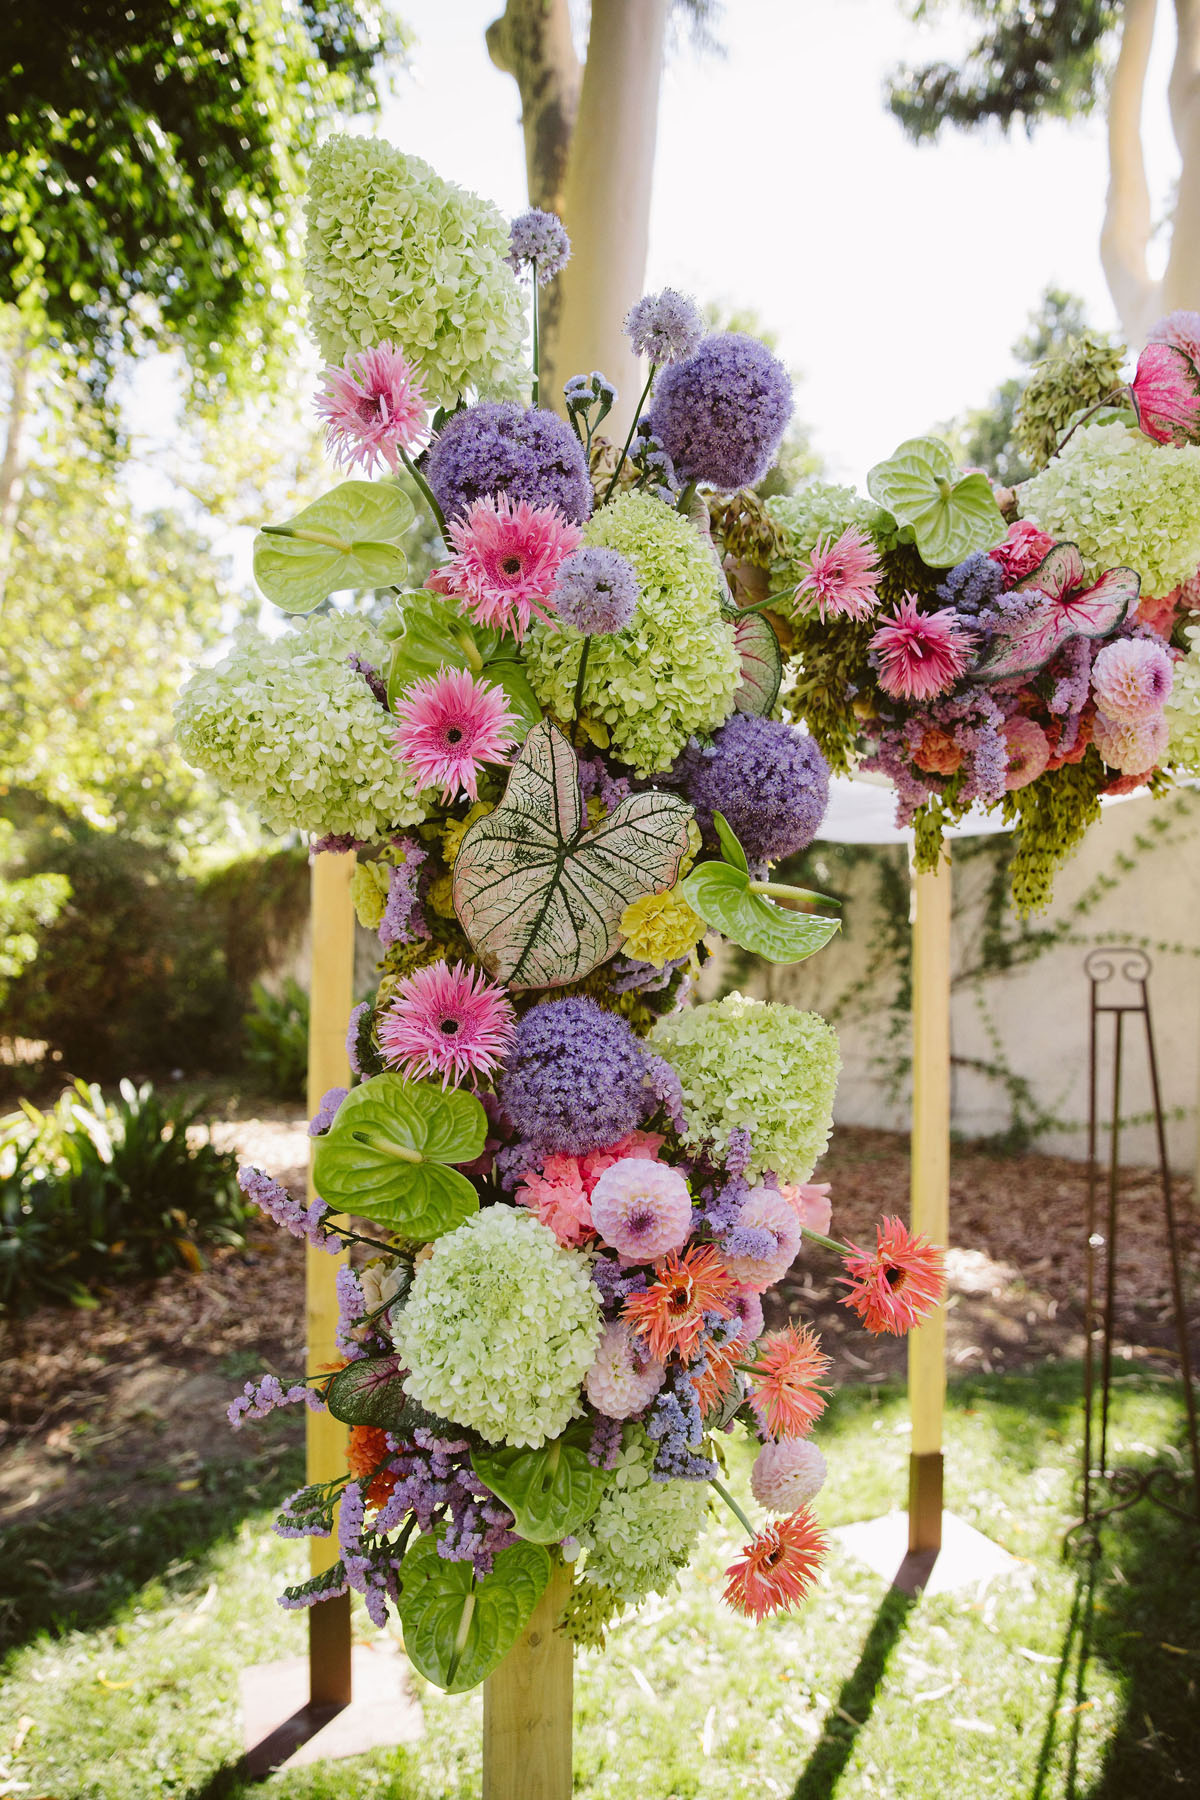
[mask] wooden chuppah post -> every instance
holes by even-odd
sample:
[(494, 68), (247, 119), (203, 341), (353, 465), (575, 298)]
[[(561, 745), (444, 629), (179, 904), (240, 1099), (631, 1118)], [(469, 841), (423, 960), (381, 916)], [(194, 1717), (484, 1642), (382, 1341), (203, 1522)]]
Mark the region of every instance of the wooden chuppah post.
[(482, 1800), (570, 1800), (572, 1785), (573, 1643), (565, 1634), (555, 1628), (570, 1593), (572, 1574), (570, 1567), (556, 1567), (521, 1639), (484, 1684)]

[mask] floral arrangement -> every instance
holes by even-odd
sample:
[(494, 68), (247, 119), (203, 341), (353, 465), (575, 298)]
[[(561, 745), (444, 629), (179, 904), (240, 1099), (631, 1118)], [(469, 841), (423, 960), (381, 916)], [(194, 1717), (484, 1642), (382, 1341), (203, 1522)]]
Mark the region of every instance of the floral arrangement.
[[(335, 139), (321, 152), (312, 196), (308, 262), (318, 336), (331, 361), (318, 402), (331, 453), (359, 473), (255, 543), (255, 575), (268, 598), (306, 619), (275, 638), (243, 633), (223, 662), (196, 675), (179, 701), (179, 736), (187, 754), (278, 827), (304, 830), (320, 852), (355, 850), (354, 904), (380, 943), (379, 986), (348, 1021), (353, 1086), (326, 1094), (313, 1121), (315, 1201), (304, 1205), (261, 1169), (241, 1171), (243, 1191), (290, 1234), (359, 1259), (339, 1269), (338, 1363), (286, 1385), (272, 1374), (250, 1383), (229, 1409), (235, 1425), (291, 1402), (325, 1409), (351, 1427), (345, 1475), (291, 1496), (277, 1524), (284, 1536), (336, 1536), (339, 1560), (283, 1597), (298, 1608), (354, 1588), (377, 1623), (396, 1607), (412, 1663), (451, 1692), (479, 1683), (515, 1642), (557, 1564), (574, 1570), (563, 1628), (594, 1645), (620, 1610), (670, 1586), (688, 1561), (714, 1495), (729, 1504), (748, 1537), (726, 1576), (729, 1605), (756, 1619), (805, 1596), (826, 1545), (813, 1505), (825, 1468), (812, 1434), (825, 1405), (829, 1361), (806, 1325), (765, 1330), (763, 1300), (808, 1241), (842, 1261), (846, 1301), (869, 1331), (903, 1333), (938, 1303), (942, 1254), (892, 1218), (867, 1248), (830, 1239), (829, 1189), (810, 1180), (829, 1137), (839, 1058), (835, 1033), (815, 1015), (737, 995), (689, 1005), (694, 980), (722, 937), (779, 963), (812, 955), (838, 930), (815, 896), (773, 878), (771, 865), (813, 842), (828, 800), (828, 767), (815, 738), (781, 716), (783, 646), (775, 624), (737, 606), (727, 573), (746, 531), (778, 532), (746, 491), (772, 463), (792, 406), (786, 373), (763, 345), (736, 334), (705, 334), (695, 303), (670, 291), (639, 301), (625, 327), (649, 371), (632, 427), (620, 447), (599, 431), (617, 396), (600, 372), (567, 383), (564, 420), (537, 405), (538, 291), (570, 254), (559, 220), (531, 211), (504, 231), (490, 208), (383, 145)], [(446, 555), (419, 593), (408, 590), (400, 538), (410, 516), (398, 472), (408, 471), (437, 522)], [(753, 1524), (722, 1480), (725, 1435), (740, 1428), (759, 1444), (751, 1486), (767, 1521)], [(533, 407), (509, 397), (522, 380), (522, 277), (533, 300)], [(377, 623), (326, 603), (347, 587), (376, 595)]]

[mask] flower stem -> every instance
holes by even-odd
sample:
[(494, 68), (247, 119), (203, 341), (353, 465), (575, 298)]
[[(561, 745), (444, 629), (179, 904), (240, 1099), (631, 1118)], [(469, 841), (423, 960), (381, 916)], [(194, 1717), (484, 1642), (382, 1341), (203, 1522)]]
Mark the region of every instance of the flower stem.
[(1090, 419), (1093, 415), (1104, 407), (1119, 403), (1122, 394), (1129, 390), (1120, 388), (1105, 398), (1095, 403), (1082, 414), (1069, 429), (1057, 445), (1053, 455), (1059, 456), (1074, 433)]
[(801, 1229), (804, 1236), (812, 1240), (843, 1258), (851, 1254), (850, 1247), (817, 1232), (806, 1225), (802, 1225)]
[(625, 463), (643, 406), (652, 386), (656, 373), (656, 365), (651, 364), (645, 385), (635, 407), (632, 421), (612, 477), (604, 493), (601, 505), (606, 505), (616, 486)]
[(681, 491), (676, 504), (676, 510), (684, 516), (688, 516), (698, 486), (695, 480), (687, 483)]
[(756, 1528), (741, 1507), (721, 1481), (715, 1477), (709, 1477), (710, 1484), (724, 1501), (752, 1538), (757, 1535)]
[(591, 641), (591, 635), (584, 636), (574, 695), (573, 715), (571, 741), (573, 750), (577, 750), (584, 683)]
[(446, 520), (438, 502), (427, 482), (415, 465), (404, 448), (400, 446), (400, 455), (406, 469), (412, 477), (430, 508), (439, 531), (445, 543), (449, 546), (449, 541)]
[(793, 587), (769, 594), (766, 598), (741, 607), (739, 611), (747, 613), (758, 613), (766, 610), (781, 600), (794, 597), (795, 591)]
[(536, 259), (531, 260), (532, 285), (532, 378), (531, 401), (532, 407), (536, 409), (540, 406), (540, 346), (538, 272)]

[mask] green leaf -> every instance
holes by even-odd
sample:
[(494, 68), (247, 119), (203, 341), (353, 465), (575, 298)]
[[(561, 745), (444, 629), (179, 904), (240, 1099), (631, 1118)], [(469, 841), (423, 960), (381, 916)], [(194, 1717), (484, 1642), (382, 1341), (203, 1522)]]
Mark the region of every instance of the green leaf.
[(347, 480), (280, 526), (263, 528), (254, 539), (253, 574), (264, 595), (288, 613), (309, 613), (333, 592), (345, 589), (368, 589), (399, 585), (407, 576), (407, 558), (398, 541), (413, 521), (414, 507), (405, 492), (392, 484)]
[(1004, 538), (1007, 528), (984, 474), (960, 475), (948, 446), (940, 439), (928, 437), (906, 440), (890, 459), (873, 467), (867, 477), (867, 487), (873, 498), (892, 513), (900, 526), (910, 528), (921, 558), (933, 568), (950, 567), (974, 552), (989, 549)]
[(471, 1459), (476, 1475), (513, 1512), (519, 1536), (534, 1543), (555, 1544), (584, 1524), (597, 1511), (610, 1477), (587, 1461), (592, 1429), (586, 1425), (573, 1425), (557, 1439), (535, 1450), (506, 1447), (472, 1450)]
[[(765, 895), (752, 892), (748, 873), (725, 862), (700, 863), (680, 884), (684, 897), (700, 917), (741, 947), (774, 963), (791, 963), (803, 960), (825, 946), (840, 928), (840, 921), (786, 910)], [(788, 890), (798, 897), (809, 897), (804, 890)]]
[(742, 679), (734, 695), (734, 706), (740, 712), (761, 716), (769, 715), (778, 695), (782, 679), (783, 660), (779, 641), (771, 624), (761, 613), (740, 612), (732, 618), (736, 648), (741, 659)]
[(542, 710), (521, 664), (513, 659), (499, 659), (485, 664), (483, 678), (501, 688), (505, 694), (517, 724), (517, 740), (522, 743), (532, 728), (542, 720)]
[(421, 1426), (436, 1430), (446, 1424), (404, 1393), (403, 1381), (406, 1371), (398, 1355), (357, 1359), (337, 1373), (325, 1390), (326, 1406), (333, 1417), (348, 1424), (371, 1426), (404, 1437)]
[(491, 1574), (478, 1579), (470, 1562), (447, 1562), (438, 1555), (434, 1534), (424, 1533), (411, 1545), (401, 1564), (399, 1609), (406, 1656), (421, 1674), (448, 1693), (462, 1693), (478, 1685), (496, 1668), (521, 1635), (550, 1579), (551, 1563), (547, 1549), (532, 1543), (518, 1543), (496, 1554)]
[(332, 1208), (377, 1221), (408, 1238), (424, 1242), (453, 1229), (478, 1209), (478, 1197), (472, 1182), (449, 1164), (473, 1162), (482, 1153), (487, 1131), (487, 1117), (477, 1097), (462, 1090), (444, 1091), (431, 1082), (415, 1082), (387, 1071), (352, 1089), (340, 1106), (330, 1131), (316, 1141), (313, 1178), (317, 1192)]
[(458, 614), (453, 604), (426, 594), (406, 596), (402, 630), (396, 638), (386, 684), (389, 707), (415, 682), (444, 668), (470, 669), (503, 690), (518, 723), (518, 741), (522, 741), (531, 727), (542, 719), (542, 711), (511, 642), (493, 629), (474, 626)]
[(652, 791), (629, 796), (592, 830), (586, 830), (576, 756), (564, 735), (547, 720), (532, 729), (512, 770), (501, 805), (466, 831), (454, 863), (453, 898), (457, 915), (479, 958), (492, 976), (516, 989), (554, 987), (580, 979), (613, 955), (620, 942), (619, 920), (626, 907), (641, 896), (672, 887), (687, 849), (691, 807), (675, 795)]
[(749, 875), (749, 864), (743, 847), (722, 813), (714, 809), (713, 818), (716, 832), (725, 862), (740, 870)]

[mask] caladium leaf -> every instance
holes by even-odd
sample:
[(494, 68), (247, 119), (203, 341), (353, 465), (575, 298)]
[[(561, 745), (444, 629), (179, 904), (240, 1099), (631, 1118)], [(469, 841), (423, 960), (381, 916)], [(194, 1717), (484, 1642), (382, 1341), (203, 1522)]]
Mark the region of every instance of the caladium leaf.
[(478, 1209), (478, 1196), (471, 1181), (450, 1164), (473, 1162), (483, 1152), (488, 1120), (479, 1099), (463, 1090), (444, 1091), (432, 1082), (413, 1082), (393, 1072), (385, 1072), (352, 1089), (340, 1106), (330, 1130), (316, 1141), (312, 1179), (318, 1193), (333, 1209), (375, 1220), (412, 1240), (427, 1241), (455, 1228)]
[(840, 928), (839, 920), (793, 912), (777, 905), (768, 893), (754, 891), (765, 886), (773, 893), (807, 903), (837, 904), (827, 897), (783, 884), (752, 882), (744, 850), (722, 813), (714, 811), (714, 824), (725, 860), (700, 863), (680, 884), (684, 897), (701, 918), (743, 948), (776, 964), (801, 961), (825, 946)]
[(1038, 593), (1042, 599), (1028, 615), (991, 639), (971, 674), (983, 682), (998, 682), (1028, 676), (1043, 668), (1069, 640), (1108, 636), (1120, 624), (1139, 597), (1140, 577), (1134, 570), (1122, 566), (1108, 571), (1087, 588), (1082, 557), (1074, 543), (1056, 544), (1036, 570), (1017, 584), (1017, 591)]
[(558, 1542), (581, 1526), (596, 1513), (610, 1477), (588, 1461), (588, 1452), (593, 1435), (590, 1425), (573, 1425), (558, 1438), (535, 1450), (504, 1447), (471, 1451), (472, 1466), (481, 1480), (513, 1513), (518, 1534), (530, 1542), (548, 1544)]
[(407, 556), (398, 541), (414, 520), (414, 506), (401, 488), (385, 483), (346, 481), (279, 526), (262, 528), (253, 542), (253, 573), (265, 597), (290, 613), (309, 613), (333, 592), (348, 589), (368, 589), (399, 585), (407, 575)]
[(398, 1437), (407, 1437), (419, 1426), (443, 1433), (447, 1424), (405, 1394), (403, 1383), (406, 1371), (398, 1355), (356, 1359), (337, 1373), (325, 1389), (325, 1401), (331, 1415), (342, 1422), (385, 1430)]
[(761, 613), (740, 612), (733, 620), (735, 645), (741, 660), (742, 678), (733, 698), (737, 711), (758, 716), (768, 716), (781, 687), (783, 663), (779, 641), (771, 624)]
[(462, 1693), (478, 1685), (493, 1671), (520, 1637), (548, 1583), (552, 1567), (547, 1549), (533, 1543), (521, 1542), (497, 1553), (490, 1574), (477, 1578), (471, 1562), (442, 1560), (433, 1533), (423, 1533), (412, 1543), (401, 1564), (399, 1605), (406, 1656), (421, 1674), (448, 1693)]
[(921, 558), (932, 568), (949, 567), (976, 551), (989, 549), (1004, 538), (1007, 528), (984, 474), (961, 475), (948, 446), (940, 439), (929, 437), (906, 440), (889, 459), (872, 468), (866, 480), (871, 497), (889, 510), (900, 525), (910, 527)]
[(672, 887), (687, 849), (691, 807), (676, 795), (651, 791), (626, 797), (598, 826), (586, 830), (576, 755), (564, 735), (547, 720), (531, 730), (512, 770), (502, 803), (489, 815), (476, 821), (463, 837), (452, 871), (455, 911), (479, 959), (493, 977), (515, 988), (547, 988), (578, 980), (608, 959), (620, 945), (620, 915), (634, 899)]

